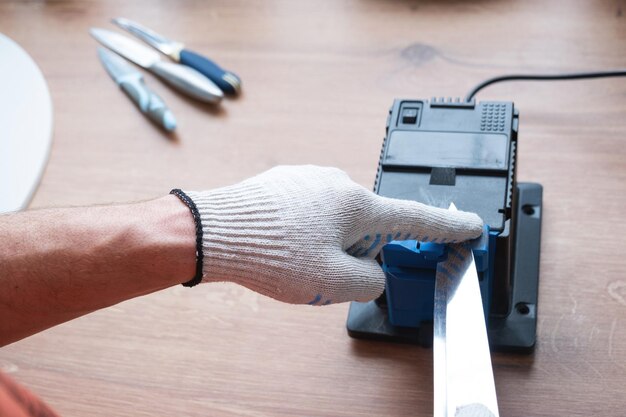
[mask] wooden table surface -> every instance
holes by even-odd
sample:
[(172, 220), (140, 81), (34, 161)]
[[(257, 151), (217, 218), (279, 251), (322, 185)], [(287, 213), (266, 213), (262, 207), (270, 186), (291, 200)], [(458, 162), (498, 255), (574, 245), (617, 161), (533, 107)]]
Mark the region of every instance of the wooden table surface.
[[(388, 108), (395, 97), (461, 96), (477, 82), (489, 76), (514, 72), (553, 72), (626, 67), (626, 1), (412, 1), (354, 0), (241, 2), (237, 1), (4, 1), (0, 2), (0, 31), (17, 41), (33, 56), (49, 83), (55, 114), (54, 142), (49, 163), (31, 207), (78, 205), (145, 199), (163, 195), (173, 187), (204, 189), (232, 183), (278, 164), (313, 164), (338, 166), (369, 188), (374, 178)], [(179, 287), (123, 303), (0, 349), (0, 368), (32, 389), (64, 416), (425, 416), (432, 415), (432, 351), (419, 347), (349, 339), (344, 328), (348, 305), (319, 308), (281, 304), (234, 285), (214, 284), (191, 289)], [(579, 82), (499, 84), (479, 94), (482, 99), (514, 100), (521, 112), (518, 179), (544, 184), (543, 231), (537, 349), (534, 355), (493, 354), (501, 416), (625, 416), (626, 406), (626, 88), (624, 79)], [(166, 100), (179, 120), (178, 136), (170, 140), (141, 116), (105, 73), (96, 56), (96, 43), (86, 32), (92, 25), (115, 30), (108, 19), (117, 16), (130, 17), (204, 52), (242, 76), (245, 94), (216, 108), (193, 104), (147, 74), (146, 82)]]

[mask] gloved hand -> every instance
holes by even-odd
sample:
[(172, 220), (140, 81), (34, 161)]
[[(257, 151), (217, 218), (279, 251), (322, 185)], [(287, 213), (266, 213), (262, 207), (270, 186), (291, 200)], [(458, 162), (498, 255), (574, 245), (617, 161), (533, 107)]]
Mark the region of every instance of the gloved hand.
[(482, 222), (476, 214), (430, 207), (419, 203), (381, 197), (356, 184), (342, 170), (312, 166), (280, 166), (235, 185), (204, 192), (185, 192), (196, 205), (202, 226), (203, 282), (232, 281), (265, 295), (287, 303), (322, 305), (355, 300), (366, 301), (380, 296), (385, 286), (385, 274), (374, 259), (384, 244), (392, 240), (418, 239), (422, 241), (453, 242), (474, 238), (482, 233)]

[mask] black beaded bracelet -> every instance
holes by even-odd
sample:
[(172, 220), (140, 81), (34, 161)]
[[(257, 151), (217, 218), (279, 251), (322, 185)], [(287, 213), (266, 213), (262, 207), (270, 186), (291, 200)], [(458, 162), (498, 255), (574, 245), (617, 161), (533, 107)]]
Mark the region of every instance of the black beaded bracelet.
[(169, 192), (176, 196), (186, 205), (187, 205), (191, 212), (194, 220), (196, 232), (196, 272), (194, 277), (190, 280), (181, 284), (186, 287), (192, 287), (198, 284), (202, 281), (203, 271), (203, 261), (204, 255), (202, 249), (203, 232), (200, 215), (196, 205), (191, 198), (179, 189), (174, 189)]

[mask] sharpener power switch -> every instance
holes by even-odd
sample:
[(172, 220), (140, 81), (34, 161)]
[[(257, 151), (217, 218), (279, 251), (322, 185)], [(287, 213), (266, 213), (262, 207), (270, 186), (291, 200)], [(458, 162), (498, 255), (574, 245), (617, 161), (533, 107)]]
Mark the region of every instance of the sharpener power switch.
[(418, 113), (418, 109), (414, 108), (404, 108), (402, 111), (402, 124), (416, 124), (417, 120)]

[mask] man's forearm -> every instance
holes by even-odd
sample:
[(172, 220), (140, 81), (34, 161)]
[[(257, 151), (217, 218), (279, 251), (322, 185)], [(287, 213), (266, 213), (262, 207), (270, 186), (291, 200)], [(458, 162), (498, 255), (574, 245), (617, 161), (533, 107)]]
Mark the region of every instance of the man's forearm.
[(150, 293), (191, 279), (195, 272), (195, 238), (194, 223), (189, 209), (173, 195), (153, 201), (123, 205), (79, 208), (38, 210), (0, 216), (0, 345), (5, 345), (60, 323), (131, 298)]

